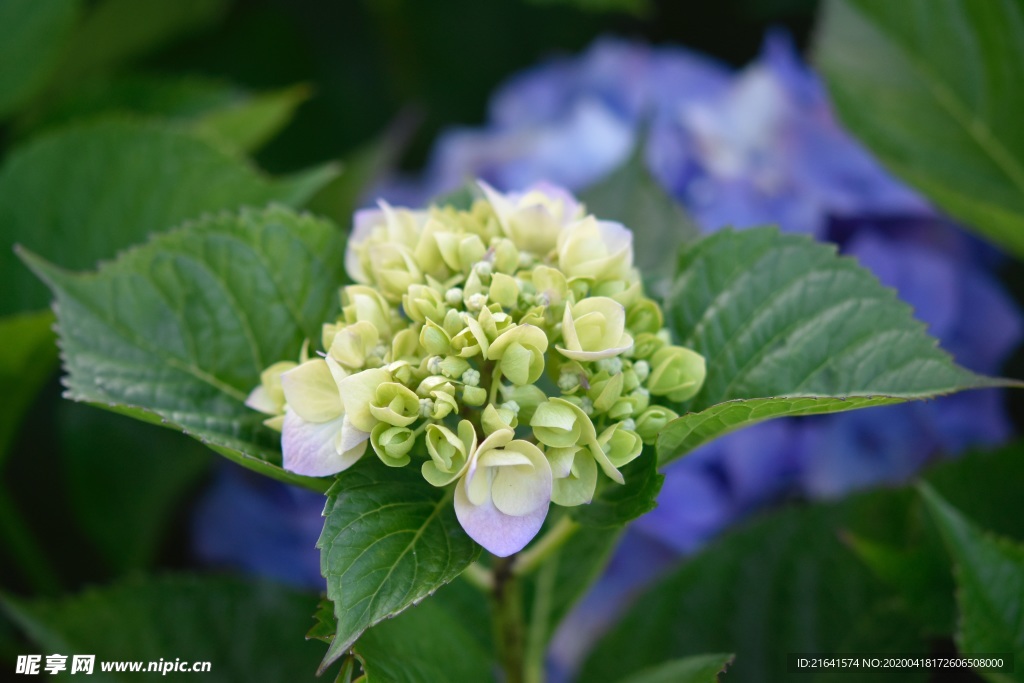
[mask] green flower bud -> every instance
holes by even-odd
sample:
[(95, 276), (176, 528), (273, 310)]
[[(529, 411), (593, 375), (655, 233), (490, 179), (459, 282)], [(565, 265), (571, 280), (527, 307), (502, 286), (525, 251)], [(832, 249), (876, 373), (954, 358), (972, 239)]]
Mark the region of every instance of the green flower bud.
[(439, 487), (445, 486), (462, 476), (468, 464), (469, 456), (477, 449), (477, 437), (472, 424), (467, 419), (459, 422), (457, 435), (443, 425), (431, 424), (426, 428), (425, 441), (431, 460), (422, 464), (421, 473), (430, 484)]
[(421, 323), (430, 320), (440, 323), (443, 321), (448, 309), (442, 293), (433, 287), (426, 285), (416, 284), (410, 286), (402, 298), (402, 304), (405, 314), (414, 321)]
[(450, 337), (444, 329), (432, 320), (427, 320), (420, 330), (418, 342), (428, 354), (435, 356), (447, 356), (451, 351), (452, 343)]
[(421, 281), (424, 277), (411, 250), (403, 245), (390, 243), (372, 244), (368, 249), (371, 268), (370, 272), (378, 288), (385, 298), (396, 303), (400, 302), (410, 286)]
[(638, 271), (631, 269), (625, 279), (621, 278), (601, 281), (595, 284), (590, 292), (590, 296), (605, 296), (613, 299), (628, 309), (643, 298), (643, 286)]
[(664, 319), (661, 309), (656, 302), (650, 299), (644, 298), (627, 308), (626, 324), (628, 329), (634, 334), (647, 333), (656, 333), (664, 327)]
[(620, 224), (608, 221), (598, 221), (592, 216), (588, 216), (569, 226), (558, 235), (558, 264), (561, 271), (569, 278), (587, 278), (595, 280), (627, 279), (632, 263), (633, 256), (632, 245), (632, 233)]
[(492, 277), (488, 297), (492, 301), (496, 302), (506, 308), (515, 308), (519, 300), (520, 290), (515, 278), (501, 273), (495, 273)]
[(654, 444), (657, 440), (658, 436), (668, 423), (677, 418), (678, 414), (668, 408), (661, 406), (652, 406), (643, 412), (636, 420), (636, 430), (645, 444)]
[(403, 467), (411, 461), (408, 454), (415, 444), (416, 440), (413, 430), (403, 427), (397, 427), (384, 423), (380, 423), (371, 431), (370, 442), (372, 447), (383, 463), (391, 467)]
[(494, 256), (494, 268), (498, 273), (513, 274), (519, 268), (520, 253), (512, 241), (504, 238), (499, 238), (492, 241), (491, 246)]
[(372, 416), (381, 422), (396, 426), (404, 427), (413, 423), (419, 416), (419, 398), (416, 393), (401, 384), (393, 382), (381, 383), (376, 389), (374, 399), (368, 408)]
[(615, 423), (606, 429), (597, 439), (599, 444), (609, 461), (616, 467), (621, 467), (638, 457), (642, 451), (643, 445), (642, 439), (637, 433), (624, 429), (620, 423)]
[[(357, 285), (352, 285), (342, 288), (341, 293), (341, 301), (344, 321), (349, 324), (353, 324), (365, 321), (373, 325), (381, 335), (388, 336), (392, 334), (392, 309), (384, 297), (372, 287)], [(326, 343), (324, 348), (330, 348)]]
[(552, 399), (538, 406), (530, 421), (535, 437), (546, 446), (557, 448), (565, 448), (576, 445), (580, 441), (585, 422), (590, 423), (589, 418), (584, 419), (579, 417), (579, 412), (566, 402), (556, 399)]
[(623, 387), (623, 375), (620, 373), (609, 377), (591, 382), (591, 388), (588, 392), (588, 396), (593, 402), (594, 409), (598, 413), (603, 413), (608, 411), (622, 395)]
[(563, 317), (562, 334), (565, 347), (556, 347), (563, 356), (580, 361), (592, 361), (617, 355), (628, 351), (633, 345), (633, 339), (625, 330), (625, 311), (622, 305), (609, 298), (601, 297), (592, 297), (567, 306)]
[(368, 357), (375, 351), (379, 341), (379, 334), (377, 328), (371, 323), (367, 321), (363, 321), (341, 327), (334, 336), (328, 354), (341, 365), (352, 370), (360, 369), (366, 365)]
[(414, 326), (399, 331), (394, 337), (392, 344), (391, 355), (391, 360), (419, 364), (423, 354), (423, 350), (419, 341), (419, 336)]
[(439, 371), (446, 377), (452, 379), (460, 379), (466, 370), (470, 368), (469, 362), (456, 356), (446, 356), (439, 364)]
[(667, 395), (670, 400), (678, 402), (687, 400), (695, 396), (702, 386), (706, 372), (705, 358), (696, 352), (681, 346), (665, 346), (651, 356), (652, 371), (646, 385), (653, 395)]
[(467, 386), (463, 386), (463, 401), (466, 405), (476, 407), (482, 406), (487, 401), (487, 391), (479, 387)]
[(481, 418), (481, 425), (486, 436), (501, 429), (514, 429), (518, 424), (516, 413), (504, 408), (495, 408), (493, 404), (489, 404), (483, 411)]
[(665, 341), (656, 335), (648, 333), (641, 333), (636, 337), (631, 355), (635, 358), (640, 359), (649, 359), (655, 353), (666, 345)]
[(553, 476), (552, 502), (568, 507), (590, 503), (596, 490), (598, 467), (589, 450), (578, 445), (565, 448), (547, 448), (545, 452), (551, 465)]
[(535, 385), (526, 385), (518, 386), (514, 385), (506, 387), (503, 386), (501, 391), (503, 399), (507, 402), (514, 402), (519, 408), (517, 415), (520, 422), (525, 423), (530, 422), (538, 406), (542, 404), (548, 399), (544, 391)]
[(542, 376), (544, 368), (544, 355), (548, 346), (548, 339), (543, 330), (532, 325), (518, 325), (507, 329), (488, 347), (487, 358), (498, 361), (503, 376), (507, 378), (514, 384), (520, 385), (533, 384)]

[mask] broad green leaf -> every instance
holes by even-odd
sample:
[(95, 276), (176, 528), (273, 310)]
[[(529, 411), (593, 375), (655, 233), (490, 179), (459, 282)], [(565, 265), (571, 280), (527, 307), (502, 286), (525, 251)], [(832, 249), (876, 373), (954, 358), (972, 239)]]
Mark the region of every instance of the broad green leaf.
[[(272, 180), (243, 160), (219, 148), (203, 137), (160, 124), (122, 121), (102, 121), (66, 129), (41, 137), (10, 155), (0, 172), (0, 243), (22, 245), (67, 268), (87, 268), (146, 237), (207, 212), (277, 201), (300, 206), (335, 174), (329, 166), (286, 180)], [(0, 287), (6, 294), (0, 302), (0, 314), (43, 308), (49, 300), (45, 290), (8, 248), (0, 251)]]
[[(390, 683), (432, 683), (443, 681), (474, 683), (494, 680), (494, 665), (490, 654), (482, 648), (459, 613), (444, 603), (444, 590), (437, 595), (405, 611), (396, 618), (383, 621), (364, 633), (354, 645), (353, 651), (369, 681), (386, 681)], [(484, 607), (487, 603), (486, 596), (478, 597)]]
[(366, 629), (420, 601), (459, 575), (480, 554), (480, 549), (464, 532), (456, 519), (451, 490), (426, 487), (416, 468), (388, 468), (374, 458), (367, 458), (356, 466), (342, 473), (328, 492), (323, 532), (317, 544), (321, 551), (321, 570), (327, 580), (328, 596), (335, 604), (337, 633), (324, 659), (321, 669), (325, 668), (344, 654)]
[(0, 318), (0, 340), (4, 340), (0, 352), (0, 465), (2, 465), (21, 419), (30, 406), (38, 391), (50, 376), (57, 363), (57, 351), (52, 330), (54, 319), (49, 310), (4, 317)]
[(221, 19), (228, 8), (229, 0), (148, 0), (142, 4), (134, 0), (100, 0), (89, 11), (74, 31), (53, 80), (52, 88), (56, 90), (76, 85), (86, 77), (100, 74), (162, 48), (180, 38), (213, 25)]
[(654, 449), (647, 446), (638, 458), (621, 469), (626, 483), (620, 485), (604, 477), (600, 479), (594, 498), (590, 504), (569, 508), (569, 512), (577, 522), (585, 526), (607, 528), (621, 526), (653, 509), (665, 477), (657, 472), (658, 463)]
[(212, 110), (197, 119), (196, 124), (199, 130), (209, 133), (233, 148), (248, 151), (260, 149), (289, 123), (295, 111), (309, 96), (309, 88), (304, 85), (250, 96), (232, 105)]
[(634, 258), (646, 281), (656, 288), (672, 274), (673, 258), (682, 244), (692, 241), (698, 236), (698, 229), (675, 200), (665, 192), (648, 170), (644, 157), (645, 144), (641, 142), (624, 164), (600, 181), (581, 192), (578, 197), (586, 204), (588, 212), (605, 219), (621, 222), (634, 232)]
[(708, 654), (692, 656), (663, 664), (653, 668), (642, 671), (623, 680), (622, 683), (718, 683), (720, 674), (725, 673), (733, 661), (735, 656), (731, 654)]
[(170, 525), (184, 507), (186, 495), (194, 491), (211, 464), (209, 453), (201, 444), (180, 434), (63, 400), (58, 406), (59, 441), (66, 490), (76, 523), (89, 537), (108, 569), (118, 575), (150, 568), (165, 543)]
[[(957, 642), (960, 652), (966, 656), (977, 654), (1011, 653), (1017, 663), (1024, 660), (1024, 544), (987, 534), (975, 526), (927, 485), (921, 485), (920, 492), (932, 517), (938, 525), (956, 566), (957, 600), (960, 615)], [(1017, 672), (987, 672), (986, 677), (994, 681), (1022, 681), (1024, 676), (1018, 666)]]
[(256, 93), (220, 80), (197, 76), (177, 76), (137, 74), (118, 78), (90, 80), (32, 118), (19, 121), (21, 129), (34, 131), (68, 124), (78, 120), (117, 115), (127, 117), (132, 115), (180, 122), (197, 130), (213, 135), (221, 143), (237, 150), (252, 151), (259, 148), (281, 130), (291, 119), (296, 109), (308, 98), (309, 89), (303, 85), (260, 93)]
[[(906, 511), (909, 496), (897, 497), (887, 493), (857, 498), (843, 504), (784, 510), (728, 534), (688, 561), (637, 599), (620, 623), (594, 647), (577, 680), (590, 682), (617, 681), (643, 668), (671, 660), (707, 652), (738, 652), (738, 658), (726, 681), (787, 681), (786, 652), (865, 652), (852, 634), (873, 634), (893, 620), (888, 612), (875, 612), (873, 606), (891, 599), (891, 592), (857, 561), (840, 539), (849, 530), (887, 529), (896, 523), (900, 509)], [(911, 629), (903, 628), (901, 638), (878, 644), (872, 636), (871, 647), (884, 652), (928, 652), (927, 643)], [(914, 680), (913, 672), (899, 671), (887, 678), (872, 670), (873, 678), (853, 675), (848, 680)]]
[(3, 0), (0, 4), (0, 118), (4, 117), (35, 94), (56, 66), (62, 49), (77, 16), (79, 5), (78, 0)]
[(965, 389), (1013, 384), (979, 376), (956, 365), (912, 315), (912, 309), (851, 258), (837, 256), (834, 248), (804, 236), (783, 234), (773, 227), (739, 231), (725, 230), (699, 241), (684, 251), (666, 310), (669, 326), (679, 342), (702, 353), (707, 358), (707, 380), (689, 406), (690, 412), (669, 424), (658, 439), (659, 462), (665, 463), (726, 432), (773, 417), (825, 413), (937, 396)]
[(304, 339), (319, 339), (320, 325), (337, 313), (337, 288), (343, 281), (343, 242), (336, 226), (282, 207), (209, 216), (162, 235), (102, 266), (96, 273), (70, 273), (26, 251), (21, 256), (55, 293), (68, 397), (181, 430), (242, 465), (281, 480), (324, 490), (327, 482), (291, 474), (280, 469), (279, 434), (262, 425), (265, 416), (244, 406), (246, 396), (259, 382), (259, 373), (275, 361), (297, 358)]
[(211, 681), (313, 681), (320, 647), (300, 637), (308, 623), (310, 606), (316, 602), (314, 596), (275, 585), (221, 578), (167, 577), (136, 579), (54, 600), (28, 600), (0, 595), (0, 608), (46, 653), (72, 654), (96, 654), (95, 672), (88, 680), (107, 681), (167, 680), (186, 677), (181, 674), (161, 678), (160, 674), (101, 673), (100, 662), (123, 661), (210, 661), (211, 672), (187, 675)]
[[(931, 522), (919, 496), (915, 495), (908, 504), (907, 514), (898, 519), (891, 515), (885, 534), (879, 534), (880, 525), (867, 534), (852, 533), (847, 536), (850, 547), (873, 573), (895, 590), (915, 620), (931, 635), (947, 637), (953, 635), (955, 622), (954, 583), (950, 563), (938, 528)], [(1024, 540), (1024, 517), (1012, 513), (1019, 505), (1019, 494), (1015, 488), (1005, 484), (1024, 479), (1024, 460), (1021, 443), (1015, 443), (993, 452), (973, 453), (943, 464), (928, 472), (926, 479), (947, 500), (984, 527), (1018, 540)]]
[(1024, 256), (1024, 131), (1019, 123), (1024, 103), (1024, 4), (1018, 0), (975, 1), (967, 0), (832, 0), (826, 3), (817, 43), (817, 58), (842, 121), (895, 173), (918, 188), (945, 210), (1019, 256)]

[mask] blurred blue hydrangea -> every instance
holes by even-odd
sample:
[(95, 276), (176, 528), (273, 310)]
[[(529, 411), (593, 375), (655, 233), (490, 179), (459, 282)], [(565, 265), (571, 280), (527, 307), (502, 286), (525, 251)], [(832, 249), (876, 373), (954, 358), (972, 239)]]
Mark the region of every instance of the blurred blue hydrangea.
[[(770, 34), (759, 59), (739, 72), (684, 50), (602, 39), (579, 57), (562, 58), (512, 78), (492, 98), (488, 125), (443, 134), (422, 176), (390, 180), (378, 193), (393, 202), (418, 205), (477, 176), (506, 191), (544, 180), (580, 190), (625, 162), (645, 126), (649, 131), (644, 156), (655, 178), (684, 205), (703, 230), (776, 223), (786, 230), (833, 241), (898, 291), (961, 364), (980, 372), (996, 373), (1023, 335), (1018, 311), (991, 273), (1000, 256), (954, 226), (911, 190), (895, 180), (838, 126), (818, 77), (802, 63), (785, 34)], [(640, 520), (600, 586), (600, 598), (584, 603), (558, 638), (556, 669), (569, 670), (583, 634), (624, 595), (664, 562), (629, 560), (690, 553), (731, 522), (764, 505), (790, 497), (828, 498), (862, 487), (905, 480), (929, 460), (973, 446), (999, 443), (1011, 434), (1000, 392), (990, 391), (849, 414), (767, 423), (720, 439), (670, 466), (658, 509)], [(304, 582), (316, 568), (315, 541), (320, 509), (309, 503), (309, 529), (297, 518), (300, 506), (288, 495), (267, 492), (278, 484), (217, 481), (199, 515), (201, 556)], [(251, 545), (236, 540), (244, 533), (261, 542)], [(291, 552), (291, 573), (281, 563)]]

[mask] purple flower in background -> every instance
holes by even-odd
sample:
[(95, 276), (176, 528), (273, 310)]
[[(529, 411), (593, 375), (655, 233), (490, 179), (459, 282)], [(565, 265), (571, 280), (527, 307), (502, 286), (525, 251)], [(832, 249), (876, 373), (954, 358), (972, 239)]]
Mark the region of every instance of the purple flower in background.
[(306, 489), (285, 485), (231, 464), (225, 464), (220, 467), (193, 515), (192, 547), (196, 559), (203, 564), (234, 569), (279, 580), (292, 585), (319, 590), (325, 590), (325, 580), (321, 577), (319, 553), (315, 546), (323, 525), (321, 514), (326, 503), (323, 495)]

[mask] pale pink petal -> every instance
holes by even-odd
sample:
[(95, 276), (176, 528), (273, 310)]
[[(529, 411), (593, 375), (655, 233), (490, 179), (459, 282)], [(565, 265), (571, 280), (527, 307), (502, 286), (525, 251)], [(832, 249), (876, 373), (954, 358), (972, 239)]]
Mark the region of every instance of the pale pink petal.
[[(358, 457), (351, 451), (346, 454), (339, 453), (336, 446), (338, 433), (342, 428), (344, 417), (339, 417), (331, 421), (320, 423), (307, 422), (289, 409), (285, 414), (282, 432), (283, 468), (289, 471), (306, 476), (328, 476), (339, 472), (350, 466)], [(362, 447), (365, 451), (365, 441)]]
[(522, 516), (509, 516), (495, 508), (489, 497), (479, 506), (474, 506), (468, 499), (464, 490), (463, 482), (459, 482), (455, 491), (455, 508), (458, 520), (468, 535), (488, 551), (499, 557), (506, 557), (524, 548), (539, 532), (547, 515), (549, 505), (545, 504), (529, 514)]

